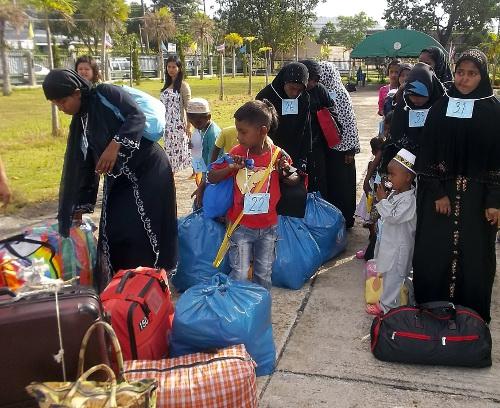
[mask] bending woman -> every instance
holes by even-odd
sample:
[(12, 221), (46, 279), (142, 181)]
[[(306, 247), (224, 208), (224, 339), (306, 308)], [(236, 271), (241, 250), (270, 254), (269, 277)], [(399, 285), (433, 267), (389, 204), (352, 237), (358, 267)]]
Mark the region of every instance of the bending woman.
[[(58, 217), (60, 233), (67, 237), (73, 220), (80, 220), (82, 213), (93, 212), (97, 195), (99, 175), (104, 175), (103, 198), (98, 247), (98, 264), (94, 278), (95, 285), (102, 291), (114, 273), (121, 269), (134, 268), (141, 266), (171, 269), (176, 265), (177, 251), (177, 235), (175, 189), (172, 172), (167, 158), (159, 145), (142, 137), (146, 119), (133, 99), (119, 87), (102, 83), (94, 87), (73, 70), (59, 69), (50, 71), (43, 83), (44, 95), (63, 112), (72, 116), (64, 163), (60, 192)], [(121, 112), (124, 121), (120, 120), (108, 105), (113, 105)]]
[(486, 56), (480, 50), (469, 50), (460, 57), (456, 65), (455, 81), (448, 93), (433, 105), (429, 113), (424, 130), (416, 166), (419, 176), (417, 199), (417, 229), (413, 262), (415, 298), (418, 303), (434, 301), (449, 301), (474, 309), (488, 322), (490, 321), (490, 302), (496, 267), (495, 246), (495, 235), (499, 224), (500, 204), (500, 144), (497, 139), (500, 126), (500, 103), (494, 98), (488, 73)]

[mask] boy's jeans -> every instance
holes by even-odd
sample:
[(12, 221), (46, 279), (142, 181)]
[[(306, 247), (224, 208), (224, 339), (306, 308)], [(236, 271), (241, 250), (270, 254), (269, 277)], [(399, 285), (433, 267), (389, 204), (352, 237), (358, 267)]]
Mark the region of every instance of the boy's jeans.
[(234, 232), (230, 239), (229, 259), (231, 271), (229, 276), (236, 280), (246, 280), (248, 277), (248, 273), (251, 261), (253, 261), (253, 281), (270, 290), (272, 285), (271, 278), (272, 265), (275, 259), (275, 248), (277, 237), (277, 225), (268, 228), (260, 229), (253, 229), (240, 225)]

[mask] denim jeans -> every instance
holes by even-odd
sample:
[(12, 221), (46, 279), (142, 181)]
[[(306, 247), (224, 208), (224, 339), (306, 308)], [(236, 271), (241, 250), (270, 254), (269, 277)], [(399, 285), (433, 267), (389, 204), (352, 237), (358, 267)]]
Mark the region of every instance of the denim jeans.
[(240, 226), (235, 230), (230, 239), (229, 259), (231, 271), (229, 276), (236, 280), (246, 280), (251, 262), (253, 261), (253, 281), (269, 290), (270, 290), (272, 285), (271, 278), (272, 265), (275, 258), (275, 248), (277, 237), (277, 225), (271, 227), (262, 229), (254, 229)]

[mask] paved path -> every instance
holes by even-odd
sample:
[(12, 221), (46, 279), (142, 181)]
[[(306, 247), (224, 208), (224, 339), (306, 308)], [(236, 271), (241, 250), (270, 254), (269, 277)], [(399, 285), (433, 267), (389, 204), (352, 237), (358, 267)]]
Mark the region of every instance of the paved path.
[[(367, 231), (356, 225), (349, 233), (349, 244), (345, 253), (335, 260), (324, 266), (315, 278), (298, 291), (273, 288), (273, 329), (278, 352), (278, 366), (273, 376), (258, 378), (260, 407), (356, 407), (385, 408), (398, 407), (411, 408), (436, 407), (465, 408), (500, 407), (500, 347), (496, 346), (500, 340), (500, 286), (498, 278), (494, 289), (491, 328), (494, 344), (493, 367), (479, 370), (399, 365), (379, 362), (370, 354), (367, 336), (372, 318), (364, 313), (364, 297), (363, 262), (354, 258), (354, 253), (367, 244)], [(369, 140), (376, 135), (379, 119), (376, 114), (377, 94), (373, 89), (359, 91), (352, 94), (357, 116), (363, 152), (356, 157), (358, 185), (370, 159)], [(0, 224), (0, 236), (10, 234), (23, 227), (55, 216), (55, 204), (49, 204), (42, 208), (31, 210), (22, 217), (4, 217)], [(191, 207), (190, 194), (194, 183), (188, 179), (190, 171), (176, 175), (179, 216), (188, 214)]]

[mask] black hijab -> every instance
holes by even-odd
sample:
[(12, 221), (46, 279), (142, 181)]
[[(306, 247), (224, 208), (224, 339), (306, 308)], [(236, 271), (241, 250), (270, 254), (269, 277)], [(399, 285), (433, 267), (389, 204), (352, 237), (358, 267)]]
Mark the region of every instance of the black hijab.
[(440, 48), (436, 46), (431, 46), (423, 50), (420, 52), (425, 52), (429, 53), (435, 64), (434, 70), (438, 79), (443, 83), (449, 82), (453, 79), (451, 70), (445, 52)]
[(309, 96), (305, 90), (298, 98), (298, 115), (282, 115), (282, 99), (288, 99), (284, 89), (286, 83), (298, 83), (307, 86), (309, 75), (307, 68), (303, 63), (293, 62), (282, 68), (271, 84), (267, 86), (257, 94), (256, 99), (260, 100), (267, 99), (272, 103), (278, 113), (279, 121), (278, 129), (274, 134), (270, 136), (275, 144), (284, 149), (291, 157), (296, 166), (302, 166), (302, 162), (306, 159), (310, 143), (309, 118), (308, 114), (309, 110)]
[(321, 72), (321, 67), (318, 62), (317, 62), (313, 60), (303, 60), (299, 62), (303, 64), (306, 66), (309, 75), (309, 79), (317, 80), (318, 81), (320, 80)]
[(457, 63), (457, 67), (465, 60), (471, 61), (480, 69), (481, 80), (477, 88), (468, 95), (461, 94), (453, 85), (448, 93), (451, 96), (464, 99), (475, 99), (472, 118), (463, 119), (446, 116), (449, 98), (446, 94), (431, 108), (424, 131), (420, 153), (417, 157), (415, 168), (421, 175), (436, 178), (442, 181), (462, 176), (468, 177), (476, 181), (500, 186), (500, 144), (498, 140), (498, 129), (500, 129), (500, 103), (492, 95), (492, 90), (488, 73), (486, 56), (480, 50), (471, 50), (464, 52)]
[[(400, 149), (405, 148), (418, 156), (420, 146), (424, 127), (409, 127), (409, 116), (411, 110), (421, 110), (428, 109), (442, 97), (444, 90), (442, 85), (436, 77), (431, 67), (424, 63), (418, 63), (411, 69), (404, 87), (402, 99), (396, 106), (391, 124), (391, 135), (384, 148), (382, 164), (381, 168), (385, 172), (388, 164)], [(422, 91), (429, 96), (429, 100), (422, 106), (417, 107), (411, 101), (409, 97), (412, 94), (421, 95)]]
[(82, 103), (79, 114), (87, 111), (88, 96), (92, 87), (91, 83), (79, 75), (76, 71), (69, 69), (52, 69), (45, 78), (42, 85), (45, 96), (47, 100), (55, 100), (64, 98), (73, 94), (78, 88), (81, 93), (81, 105)]

